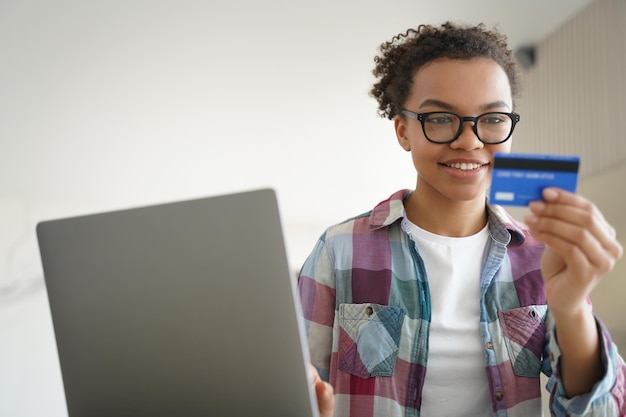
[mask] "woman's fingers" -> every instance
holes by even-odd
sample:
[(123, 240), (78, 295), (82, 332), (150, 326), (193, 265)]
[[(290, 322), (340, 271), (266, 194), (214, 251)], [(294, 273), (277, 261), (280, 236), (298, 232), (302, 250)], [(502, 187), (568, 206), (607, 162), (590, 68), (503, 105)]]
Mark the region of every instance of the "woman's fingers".
[(616, 239), (616, 231), (605, 219), (597, 207), (583, 197), (562, 190), (552, 189), (543, 190), (545, 201), (531, 203), (529, 207), (532, 214), (526, 217), (526, 222), (535, 236), (544, 242), (565, 258), (576, 260), (581, 251), (591, 264), (605, 272), (611, 269), (616, 260), (623, 256), (623, 248)]
[(311, 379), (317, 399), (320, 417), (334, 417), (334, 408), (335, 402), (334, 391), (331, 385), (320, 378), (316, 368), (313, 365), (309, 364), (309, 371)]

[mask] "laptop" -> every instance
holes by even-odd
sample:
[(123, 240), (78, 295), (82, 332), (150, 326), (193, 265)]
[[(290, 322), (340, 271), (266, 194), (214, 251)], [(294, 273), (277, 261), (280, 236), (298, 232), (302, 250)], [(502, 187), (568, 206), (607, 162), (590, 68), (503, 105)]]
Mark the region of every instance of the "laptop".
[(117, 416), (230, 416), (294, 416), (313, 417), (318, 415), (315, 396), (308, 375), (308, 356), (293, 274), (289, 269), (276, 194), (272, 189), (264, 189), (41, 222), (37, 226), (37, 235), (60, 363), (69, 417)]

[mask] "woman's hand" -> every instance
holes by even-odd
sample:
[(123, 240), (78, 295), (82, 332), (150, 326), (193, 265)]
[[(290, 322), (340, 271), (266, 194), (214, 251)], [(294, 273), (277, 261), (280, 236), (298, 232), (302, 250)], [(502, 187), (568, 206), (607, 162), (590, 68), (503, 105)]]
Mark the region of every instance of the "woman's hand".
[(532, 202), (529, 206), (531, 213), (525, 220), (532, 234), (539, 240), (545, 243), (547, 247), (543, 255), (541, 268), (545, 284), (546, 298), (551, 309), (555, 312), (573, 313), (587, 304), (587, 298), (604, 275), (613, 269), (614, 264), (623, 254), (623, 249), (616, 237), (616, 231), (604, 218), (596, 206), (582, 196), (554, 188), (546, 188), (543, 193), (544, 201)]
[(335, 399), (333, 389), (331, 385), (320, 378), (318, 373), (314, 366), (309, 365), (312, 382), (317, 398), (320, 415), (320, 417), (334, 417), (334, 411)]
[(612, 270), (614, 265), (623, 254), (623, 248), (617, 240), (615, 229), (609, 225), (595, 205), (583, 197), (560, 189), (548, 188), (543, 191), (544, 201), (532, 202), (529, 206), (531, 213), (524, 218), (533, 236), (547, 245), (542, 257), (541, 267), (547, 303), (554, 316), (557, 340), (561, 351), (560, 373), (568, 398), (590, 392), (594, 384), (602, 378), (605, 372), (600, 353), (600, 336), (588, 300), (592, 291), (606, 273)]

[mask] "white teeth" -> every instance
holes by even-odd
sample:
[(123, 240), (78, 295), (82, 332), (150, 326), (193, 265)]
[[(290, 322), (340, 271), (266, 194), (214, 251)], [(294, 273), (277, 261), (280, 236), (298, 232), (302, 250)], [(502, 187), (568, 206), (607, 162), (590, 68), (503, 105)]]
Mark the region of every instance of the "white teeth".
[(482, 166), (481, 164), (473, 163), (454, 163), (452, 164), (446, 164), (446, 166), (465, 171), (472, 170), (476, 169)]

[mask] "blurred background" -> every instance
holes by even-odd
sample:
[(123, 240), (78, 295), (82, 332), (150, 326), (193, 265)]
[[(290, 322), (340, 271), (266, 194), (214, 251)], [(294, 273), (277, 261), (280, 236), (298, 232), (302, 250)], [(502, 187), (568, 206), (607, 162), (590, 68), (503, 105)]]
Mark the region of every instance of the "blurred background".
[[(292, 268), (296, 271), (326, 226), (367, 210), (399, 188), (413, 188), (416, 179), (410, 158), (397, 144), (391, 121), (377, 117), (376, 101), (368, 96), (374, 57), (380, 44), (410, 27), (453, 20), (466, 23), (484, 23), (505, 33), (524, 68), (524, 91), (517, 110), (523, 115), (513, 140), (513, 151), (576, 154), (582, 158), (579, 192), (594, 200), (617, 230), (622, 243), (626, 232), (625, 218), (626, 143), (621, 122), (626, 111), (626, 4), (623, 0), (429, 1), (390, 0), (383, 3), (369, 0), (269, 1), (133, 0), (85, 1), (71, 0), (0, 0), (0, 416), (66, 416), (65, 401), (35, 234), (37, 221), (272, 186), (278, 193)], [(626, 293), (624, 260), (593, 294), (595, 309), (626, 352), (625, 311), (620, 295)]]

